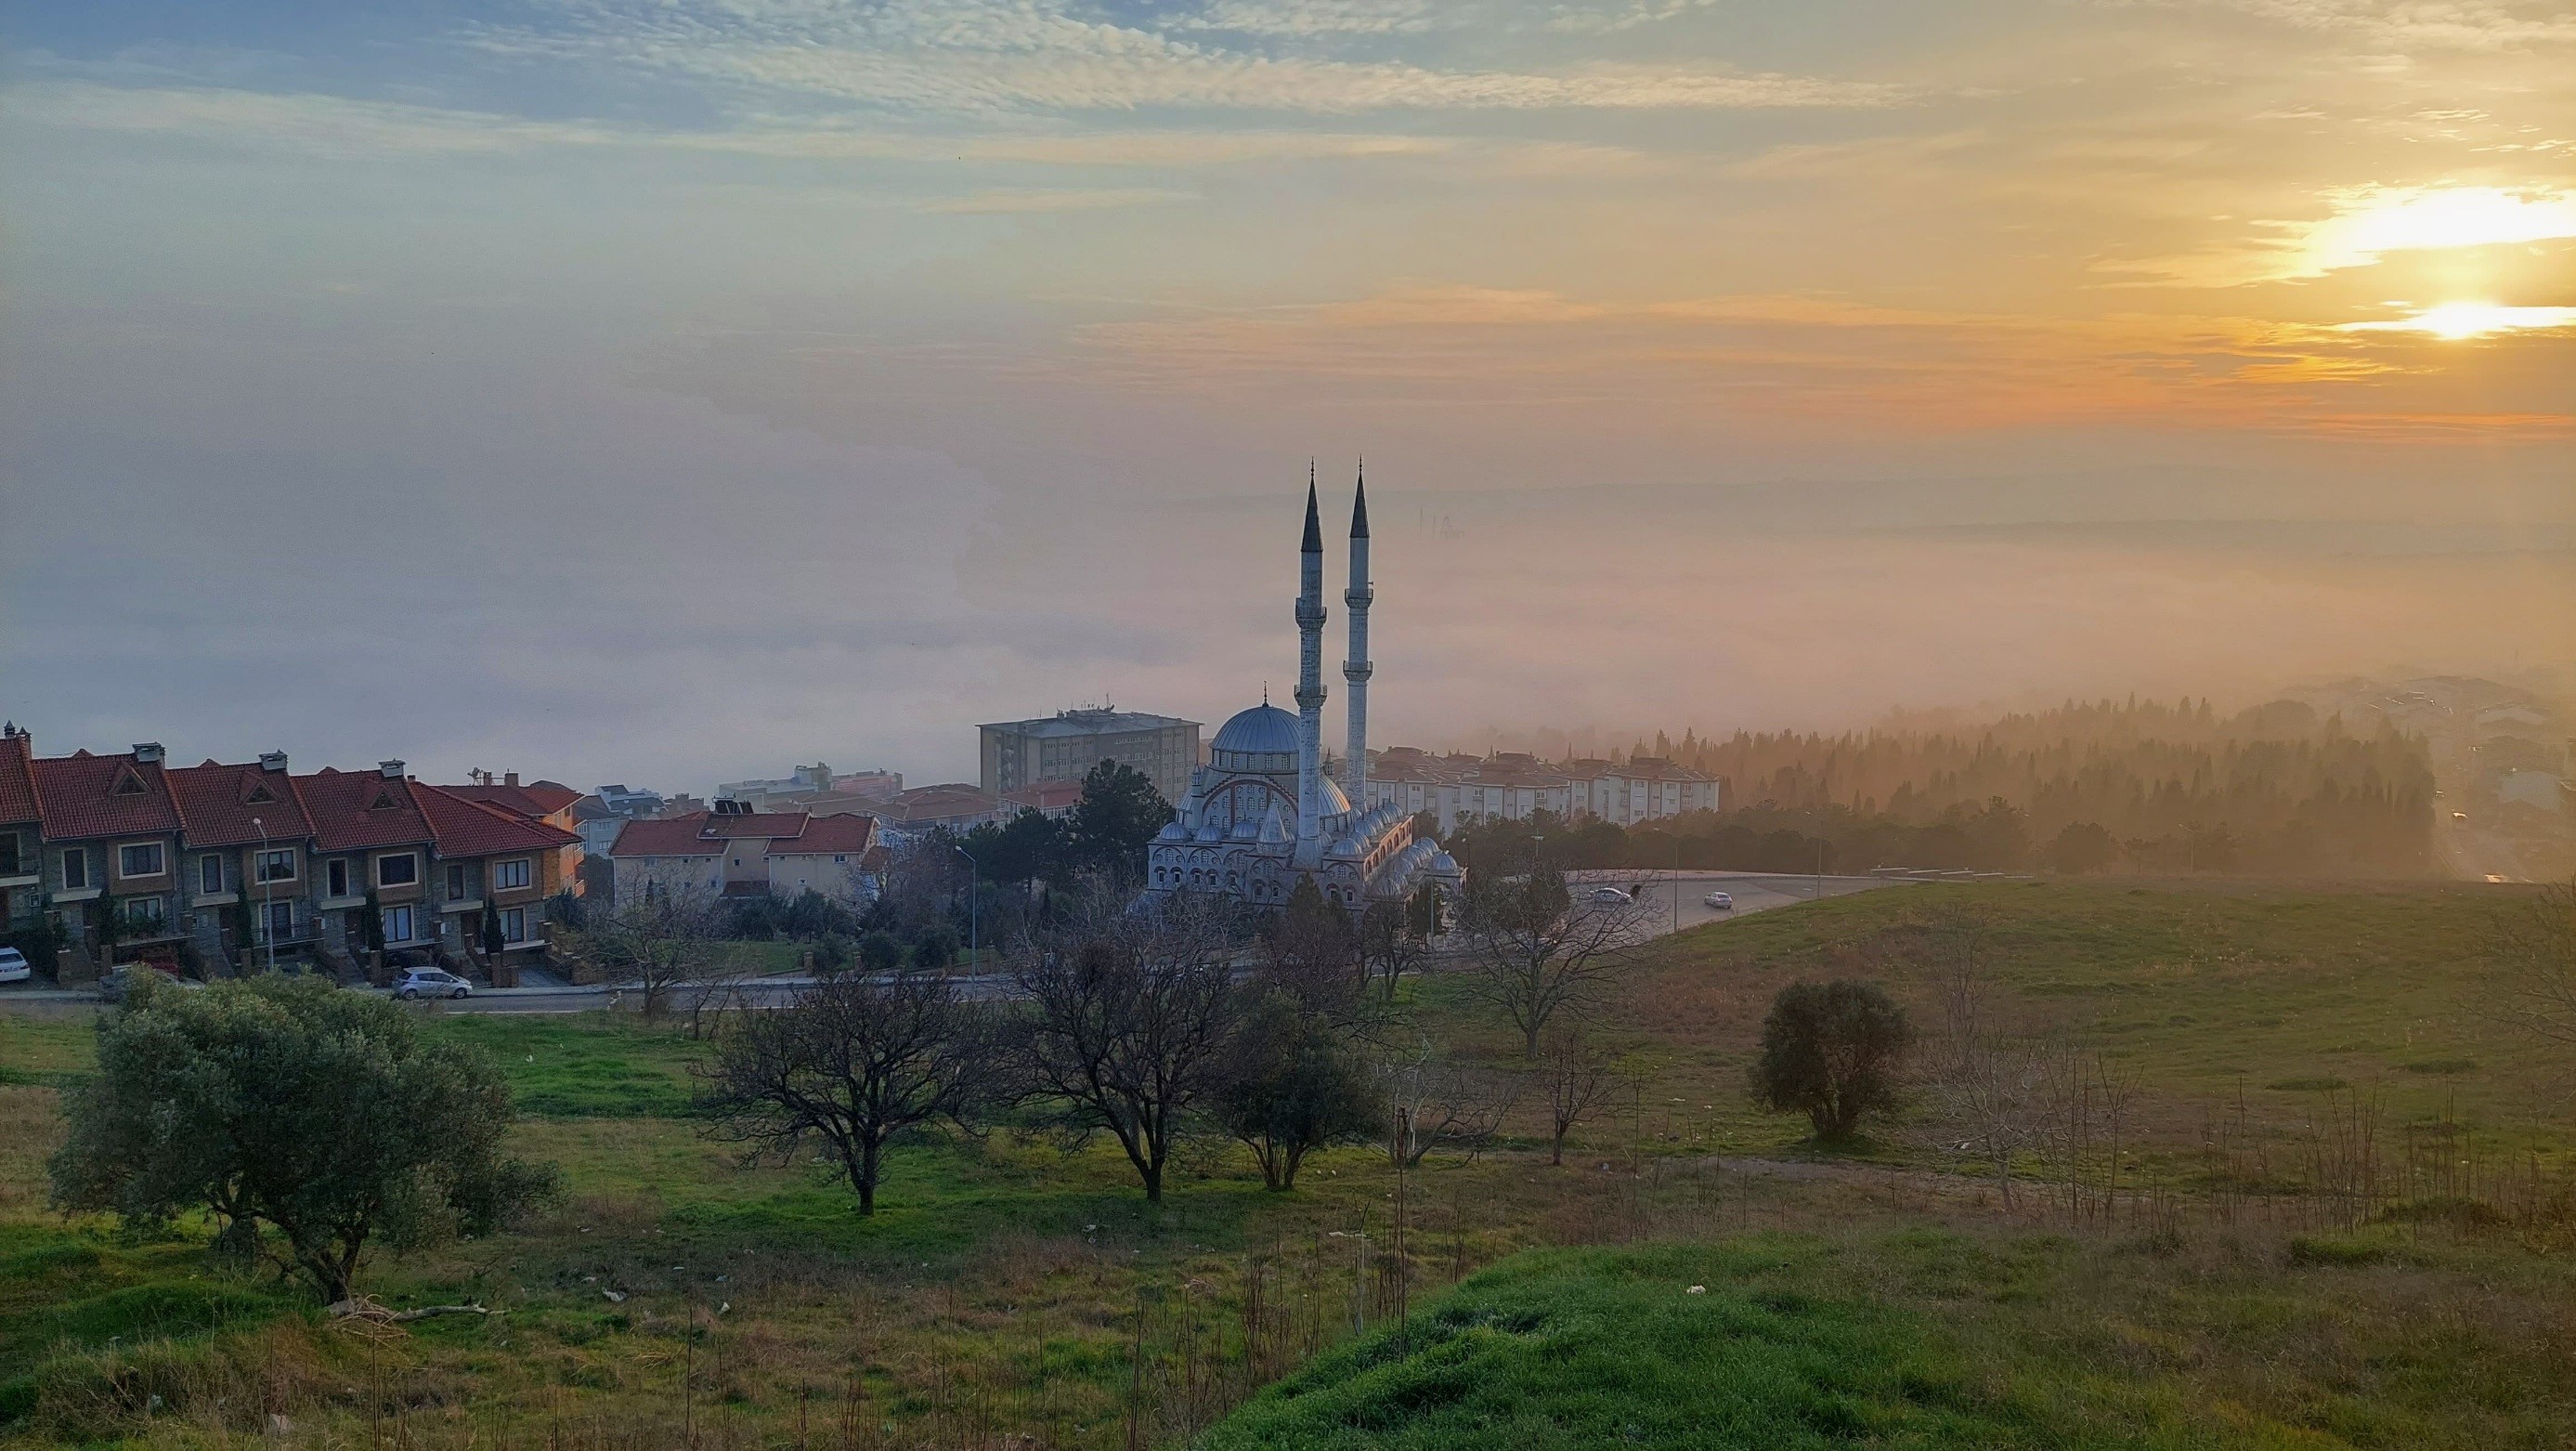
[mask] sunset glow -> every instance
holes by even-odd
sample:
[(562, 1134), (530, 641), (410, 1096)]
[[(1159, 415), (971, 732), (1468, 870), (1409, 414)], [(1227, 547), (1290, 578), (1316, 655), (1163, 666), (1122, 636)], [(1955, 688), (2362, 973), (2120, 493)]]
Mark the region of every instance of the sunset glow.
[(2418, 332), (2451, 341), (2508, 332), (2576, 328), (2576, 307), (2508, 306), (2475, 302), (2456, 302), (2433, 307), (2402, 319), (2360, 322), (2341, 325), (2339, 330), (2355, 332)]
[(2390, 252), (2500, 245), (2576, 237), (2576, 192), (2479, 187), (2391, 188), (2372, 187), (2336, 195), (2334, 216), (2305, 230), (2298, 243), (2302, 262), (2315, 272), (2375, 264)]

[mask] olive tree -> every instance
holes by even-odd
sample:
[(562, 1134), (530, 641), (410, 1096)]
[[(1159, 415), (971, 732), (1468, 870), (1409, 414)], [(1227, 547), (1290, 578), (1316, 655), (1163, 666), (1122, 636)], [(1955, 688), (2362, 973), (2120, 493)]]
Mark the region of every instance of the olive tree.
[(1819, 1141), (1849, 1139), (1865, 1116), (1887, 1112), (1896, 1104), (1899, 1063), (1911, 1038), (1904, 1012), (1875, 984), (1840, 980), (1826, 983), (1798, 982), (1780, 990), (1765, 1022), (1760, 1054), (1750, 1071), (1752, 1096), (1766, 1109), (1807, 1112)]
[(1339, 1033), (1286, 994), (1272, 993), (1247, 1015), (1230, 1056), (1230, 1070), (1214, 1097), (1215, 1117), (1222, 1127), (1250, 1150), (1269, 1190), (1289, 1191), (1306, 1154), (1330, 1144), (1373, 1135), (1379, 1124), (1378, 1099), (1365, 1068)]
[(372, 1244), (404, 1248), (487, 1231), (553, 1191), (554, 1171), (502, 1155), (500, 1145), (513, 1117), (509, 1089), (489, 1057), (465, 1045), (421, 1039), (412, 1014), (378, 997), (338, 991), (314, 979), (267, 976), (190, 991), (151, 982), (147, 973), (133, 995), (96, 1025), (98, 1073), (65, 1089), (68, 1138), (50, 1164), (53, 1203), (66, 1211), (115, 1211), (135, 1226), (157, 1226), (200, 1209), (219, 1221), (218, 1244), (305, 1275), (326, 1302), (344, 1302)]

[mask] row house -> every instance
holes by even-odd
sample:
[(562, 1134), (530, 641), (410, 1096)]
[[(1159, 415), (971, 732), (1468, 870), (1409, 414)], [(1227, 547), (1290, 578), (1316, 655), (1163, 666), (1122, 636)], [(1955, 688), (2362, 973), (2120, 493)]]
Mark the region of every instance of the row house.
[(410, 779), (399, 761), (385, 761), (373, 772), (291, 774), (284, 752), (249, 763), (170, 767), (161, 746), (147, 742), (122, 755), (35, 756), (28, 736), (10, 729), (0, 747), (0, 849), (1, 919), (15, 925), (49, 919), (67, 943), (92, 953), (110, 938), (117, 953), (176, 956), (184, 945), (213, 963), (251, 952), (309, 951), (336, 966), (380, 941), (386, 949), (426, 949), (453, 963), (487, 961), (486, 923), (497, 929), (504, 955), (542, 948), (545, 900), (565, 887), (580, 838), (552, 823)]
[(626, 822), (610, 850), (616, 901), (631, 902), (649, 892), (702, 894), (711, 897), (797, 896), (809, 890), (846, 901), (867, 902), (881, 889), (888, 852), (877, 840), (875, 819), (864, 815), (750, 811), (735, 800), (719, 800), (714, 810), (670, 818)]

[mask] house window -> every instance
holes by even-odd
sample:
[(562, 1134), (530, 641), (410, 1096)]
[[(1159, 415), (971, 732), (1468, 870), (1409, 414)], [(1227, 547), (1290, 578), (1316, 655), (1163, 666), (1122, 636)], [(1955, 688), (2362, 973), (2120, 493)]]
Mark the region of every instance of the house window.
[(532, 861), (528, 859), (511, 859), (497, 862), (492, 865), (493, 886), (495, 890), (524, 889), (532, 883)]
[(117, 909), (125, 924), (130, 927), (146, 929), (158, 929), (166, 920), (166, 906), (164, 900), (156, 895), (121, 899)]
[(66, 890), (84, 889), (90, 886), (87, 848), (75, 847), (63, 851), (61, 861), (61, 873), (63, 885)]
[(256, 858), (256, 880), (261, 883), (293, 881), (297, 874), (295, 853), (290, 849), (263, 850)]
[(381, 887), (406, 886), (416, 884), (418, 880), (418, 857), (413, 852), (380, 857), (376, 862), (377, 884)]
[(397, 905), (383, 908), (381, 912), (381, 922), (384, 938), (388, 944), (410, 942), (415, 934), (415, 907), (408, 905)]
[(224, 889), (223, 859), (220, 853), (202, 853), (199, 859), (200, 892), (208, 894), (221, 893)]
[(162, 844), (155, 842), (126, 844), (119, 848), (119, 870), (122, 877), (132, 878), (158, 876), (165, 870)]
[(15, 876), (21, 873), (21, 849), (19, 833), (14, 832), (0, 832), (0, 876)]
[(520, 943), (527, 940), (528, 912), (525, 908), (503, 908), (500, 913), (501, 932), (504, 941), (510, 943)]
[(294, 934), (294, 903), (290, 900), (271, 902), (266, 909), (264, 929), (266, 940), (275, 941), (291, 939)]
[(334, 858), (326, 864), (326, 895), (336, 898), (349, 896), (349, 876), (347, 860)]
[(464, 899), (468, 894), (468, 871), (464, 863), (450, 863), (446, 869), (446, 894), (450, 900)]

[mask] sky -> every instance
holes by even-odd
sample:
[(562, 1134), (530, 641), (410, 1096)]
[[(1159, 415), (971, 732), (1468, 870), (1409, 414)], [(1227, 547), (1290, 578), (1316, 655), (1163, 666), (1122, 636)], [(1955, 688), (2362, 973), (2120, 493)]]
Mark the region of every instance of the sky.
[(2244, 698), (2346, 674), (2563, 668), (2576, 645), (2576, 11), (2517, 0), (1562, 0), (884, 0), (0, 4), (0, 705), (47, 753), (161, 740), (183, 761), (287, 748), (301, 767), (401, 758), (443, 780), (476, 768), (689, 790), (806, 761), (971, 778), (976, 724), (1103, 700), (1209, 722), (1293, 685), (1294, 544), (1310, 458), (1337, 516), (1364, 455), (1377, 527), (1375, 740), (1470, 745), (1516, 731), (1848, 727), (1888, 710), (2132, 693)]

